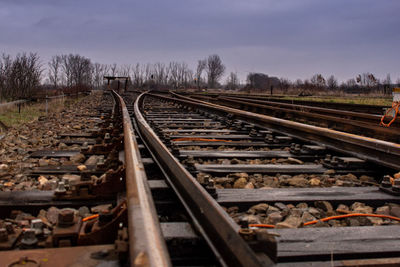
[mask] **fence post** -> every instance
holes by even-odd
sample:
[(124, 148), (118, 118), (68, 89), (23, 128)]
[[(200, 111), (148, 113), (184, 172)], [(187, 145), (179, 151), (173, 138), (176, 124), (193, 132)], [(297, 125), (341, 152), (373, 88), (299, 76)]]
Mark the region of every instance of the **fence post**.
[(46, 93), (45, 109), (46, 111), (46, 118), (48, 115), (48, 97)]

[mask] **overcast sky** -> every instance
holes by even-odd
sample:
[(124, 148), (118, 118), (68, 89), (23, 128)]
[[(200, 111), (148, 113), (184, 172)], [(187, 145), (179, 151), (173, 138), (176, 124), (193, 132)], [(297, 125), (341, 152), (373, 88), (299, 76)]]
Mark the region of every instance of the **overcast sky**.
[(14, 55), (19, 52), (38, 52), (45, 64), (52, 55), (64, 53), (77, 53), (90, 58), (95, 62), (106, 63), (129, 64), (153, 62), (186, 61), (190, 66), (195, 67), (197, 60), (214, 53), (219, 54), (227, 68), (227, 72), (236, 71), (242, 80), (250, 72), (263, 72), (271, 75), (290, 78), (291, 80), (309, 78), (315, 73), (321, 73), (326, 76), (333, 74), (341, 80), (355, 77), (358, 73), (371, 72), (382, 79), (390, 72), (393, 82), (400, 78), (400, 0), (203, 0), (146, 0), (136, 1), (120, 0), (116, 1), (94, 0), (0, 0), (0, 51)]

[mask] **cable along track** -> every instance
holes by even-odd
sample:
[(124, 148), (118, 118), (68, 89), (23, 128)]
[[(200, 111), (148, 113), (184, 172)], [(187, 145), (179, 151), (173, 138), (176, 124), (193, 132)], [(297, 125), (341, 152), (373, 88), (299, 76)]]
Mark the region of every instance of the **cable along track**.
[[(343, 266), (377, 264), (400, 264), (399, 259), (394, 258), (400, 251), (397, 238), (400, 209), (398, 197), (381, 192), (377, 186), (383, 174), (391, 174), (398, 170), (398, 149), (385, 142), (377, 142), (374, 149), (372, 140), (349, 135), (339, 142), (333, 142), (339, 134), (335, 132), (314, 134), (315, 129), (255, 114), (217, 106), (187, 98), (168, 97), (151, 94), (123, 94), (126, 104), (119, 95), (114, 92), (104, 95), (102, 106), (93, 118), (97, 123), (96, 129), (58, 135), (66, 147), (60, 149), (34, 151), (29, 157), (47, 160), (81, 158), (82, 162), (94, 156), (103, 159), (95, 164), (55, 166), (35, 166), (29, 175), (36, 178), (41, 175), (52, 175), (57, 182), (54, 190), (43, 190), (0, 192), (0, 208), (3, 214), (0, 223), (0, 249), (18, 249), (0, 252), (0, 264), (7, 266), (30, 265), (51, 266), (69, 266), (75, 264), (90, 266), (186, 266), (190, 265), (211, 266), (291, 266), (330, 265)], [(38, 210), (56, 206), (60, 214), (53, 223), (35, 221)], [(98, 207), (88, 215), (81, 206)], [(72, 183), (63, 178), (67, 174), (76, 180)], [(69, 146), (79, 148), (81, 152), (65, 148)], [(370, 218), (356, 214), (375, 215)], [(19, 209), (24, 212), (10, 212)]]
[[(374, 258), (391, 257), (399, 254), (400, 246), (392, 233), (400, 231), (396, 215), (400, 202), (398, 197), (381, 192), (377, 186), (384, 174), (393, 174), (398, 167), (396, 158), (382, 164), (382, 159), (392, 157), (399, 149), (387, 142), (377, 141), (374, 149), (382, 151), (383, 157), (377, 159), (368, 154), (372, 149), (371, 143), (376, 141), (346, 134), (347, 140), (333, 142), (339, 133), (335, 131), (325, 134), (312, 132), (317, 127), (288, 123), (282, 126), (283, 120), (265, 119), (259, 115), (218, 106), (180, 96), (179, 98), (153, 94), (142, 94), (135, 104), (135, 114), (140, 131), (154, 154), (169, 174), (171, 184), (189, 211), (202, 228), (202, 232), (215, 252), (223, 258), (234, 250), (236, 255), (248, 250), (244, 244), (235, 242), (235, 246), (220, 253), (221, 245), (226, 246), (224, 235), (232, 237), (232, 231), (240, 234), (256, 254), (263, 251), (270, 260), (277, 260), (279, 266), (292, 262), (310, 264), (310, 260), (321, 263), (333, 259), (337, 265), (344, 264), (347, 260), (369, 258), (372, 263)], [(262, 230), (255, 225), (274, 227), (263, 234), (257, 234)], [(237, 263), (249, 266), (247, 261)], [(220, 217), (217, 224), (211, 221)], [(345, 219), (332, 218), (339, 215)], [(366, 217), (360, 214), (374, 214)], [(364, 146), (363, 150), (354, 149)], [(204, 205), (211, 205), (206, 210)]]

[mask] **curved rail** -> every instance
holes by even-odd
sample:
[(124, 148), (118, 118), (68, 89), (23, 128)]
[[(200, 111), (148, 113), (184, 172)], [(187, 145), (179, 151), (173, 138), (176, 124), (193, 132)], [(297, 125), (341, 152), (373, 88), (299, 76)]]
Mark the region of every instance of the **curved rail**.
[[(152, 150), (168, 175), (169, 182), (180, 199), (191, 217), (197, 229), (205, 239), (215, 254), (217, 258), (223, 266), (264, 266), (273, 265), (272, 260), (265, 254), (260, 258), (249, 246), (245, 241), (238, 233), (240, 228), (208, 193), (179, 162), (170, 152), (150, 127), (141, 113), (140, 108), (146, 93), (142, 93), (137, 99), (134, 106), (135, 115), (138, 127), (147, 144)], [(265, 252), (272, 254), (277, 253), (271, 250)]]
[(123, 119), (124, 139), (125, 166), (126, 178), (126, 196), (128, 204), (129, 243), (131, 266), (171, 266), (169, 255), (163, 238), (155, 207), (149, 187), (146, 181), (146, 174), (142, 163), (140, 157), (138, 145), (134, 137), (135, 136), (130, 116), (126, 106), (122, 98), (115, 92), (113, 92), (114, 96), (118, 99), (122, 112)]
[(234, 115), (236, 119), (242, 119), (286, 134), (304, 140), (313, 141), (326, 146), (332, 149), (343, 153), (352, 155), (371, 162), (397, 170), (400, 170), (400, 144), (397, 144), (376, 139), (338, 131), (300, 123), (240, 110), (182, 96), (178, 94), (172, 93), (176, 98), (155, 95), (158, 97), (184, 103), (195, 108), (204, 108), (213, 110), (220, 113)]
[[(326, 108), (313, 106), (294, 104), (269, 101), (250, 98), (238, 97), (226, 97), (222, 96), (217, 99), (239, 101), (243, 102), (244, 101), (255, 104), (260, 104), (264, 106), (271, 106), (290, 109), (293, 110), (307, 111), (316, 113), (321, 114), (331, 115), (335, 117), (341, 117), (358, 121), (372, 124), (378, 126), (380, 120), (382, 116), (380, 115), (349, 111), (342, 110), (338, 109)], [(399, 118), (396, 122), (400, 122)]]
[[(311, 106), (336, 109), (360, 112), (371, 114), (383, 115), (383, 110), (388, 107), (386, 106), (379, 105), (361, 104), (346, 103), (338, 102), (338, 103), (318, 101), (309, 100), (293, 99), (285, 99), (283, 95), (277, 95), (255, 94), (250, 95), (248, 94), (241, 94), (219, 93), (187, 93), (188, 95), (207, 96), (214, 97), (225, 96), (229, 96), (246, 99), (251, 99), (264, 100), (282, 103), (294, 104)], [(299, 96), (293, 95), (288, 95), (295, 98)]]
[(305, 119), (309, 122), (315, 122), (323, 127), (328, 127), (340, 131), (355, 133), (359, 133), (368, 137), (378, 136), (382, 140), (394, 142), (400, 141), (398, 132), (399, 128), (388, 128), (380, 126), (379, 124), (381, 116), (365, 114), (362, 113), (358, 115), (354, 112), (344, 111), (337, 110), (337, 114), (335, 110), (305, 106), (286, 104), (271, 102), (262, 103), (263, 101), (226, 97), (219, 97), (215, 99), (206, 100), (206, 101), (221, 105), (257, 113), (281, 118), (283, 119), (290, 118), (294, 121), (301, 121)]

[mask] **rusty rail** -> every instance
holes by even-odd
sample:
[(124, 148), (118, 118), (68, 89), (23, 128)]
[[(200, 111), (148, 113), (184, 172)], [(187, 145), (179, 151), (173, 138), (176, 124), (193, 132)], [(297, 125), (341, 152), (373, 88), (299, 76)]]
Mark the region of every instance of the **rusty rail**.
[(126, 196), (128, 204), (129, 243), (131, 266), (171, 266), (169, 255), (163, 238), (155, 207), (147, 181), (146, 174), (142, 163), (140, 159), (140, 155), (138, 145), (134, 137), (135, 136), (130, 116), (126, 106), (122, 98), (114, 91), (113, 93), (118, 100), (122, 110), (124, 134), (124, 146), (126, 174)]
[[(389, 108), (387, 106), (377, 105), (362, 104), (344, 103), (339, 102), (339, 103), (328, 102), (308, 100), (294, 99), (287, 99), (281, 98), (285, 95), (277, 95), (255, 94), (250, 95), (248, 94), (241, 94), (219, 93), (179, 93), (185, 95), (190, 95), (202, 97), (217, 97), (221, 96), (228, 97), (234, 97), (246, 99), (253, 99), (270, 101), (282, 103), (294, 104), (312, 106), (316, 107), (329, 108), (335, 109), (352, 111), (365, 113), (369, 114), (373, 114), (382, 115), (385, 108)], [(299, 97), (294, 95), (288, 95), (294, 97)]]
[(295, 105), (272, 102), (268, 102), (253, 100), (225, 97), (219, 97), (219, 98), (208, 101), (220, 105), (239, 109), (280, 118), (301, 122), (305, 120), (310, 124), (316, 124), (320, 126), (346, 132), (354, 133), (370, 137), (379, 136), (379, 139), (396, 143), (400, 141), (400, 137), (398, 133), (399, 128), (388, 128), (380, 126), (379, 124), (381, 116), (365, 114), (358, 114), (354, 112), (344, 111), (304, 106)]
[[(262, 107), (266, 107), (271, 106), (288, 109), (302, 111), (313, 112), (313, 113), (329, 115), (336, 117), (336, 118), (341, 117), (348, 119), (350, 119), (361, 122), (369, 123), (378, 126), (382, 116), (380, 115), (358, 112), (336, 109), (320, 107), (288, 103), (263, 100), (241, 97), (226, 97), (222, 96), (217, 98), (217, 99), (234, 101), (241, 102), (245, 101), (245, 103), (258, 104), (262, 105)], [(400, 123), (400, 118), (396, 121)]]
[(327, 146), (329, 148), (343, 153), (352, 155), (371, 162), (397, 170), (400, 170), (400, 144), (397, 144), (376, 139), (338, 131), (286, 120), (244, 111), (190, 98), (173, 93), (176, 98), (155, 95), (155, 96), (186, 104), (195, 108), (203, 108), (210, 109), (223, 114), (232, 114), (235, 119), (243, 119), (249, 122), (257, 124), (263, 127), (267, 127), (274, 130), (302, 140), (312, 141), (318, 144)]
[(142, 93), (137, 99), (134, 106), (135, 115), (140, 132), (162, 166), (164, 170), (168, 175), (169, 182), (190, 215), (196, 227), (214, 252), (217, 258), (223, 266), (273, 266), (271, 258), (276, 251), (264, 251), (261, 258), (255, 253), (238, 233), (240, 228), (219, 205), (210, 195), (179, 162), (171, 153), (154, 132), (148, 124), (141, 113), (140, 108), (146, 93)]

